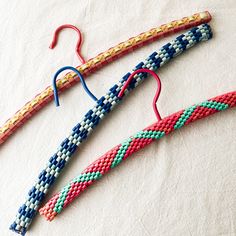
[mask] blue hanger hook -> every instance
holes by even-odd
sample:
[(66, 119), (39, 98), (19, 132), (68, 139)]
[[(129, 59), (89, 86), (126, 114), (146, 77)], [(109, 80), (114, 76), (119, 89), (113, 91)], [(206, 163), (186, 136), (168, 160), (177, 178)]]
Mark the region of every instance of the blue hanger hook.
[(92, 93), (88, 88), (81, 73), (75, 68), (71, 66), (66, 66), (64, 67), (63, 67), (56, 72), (53, 79), (53, 87), (54, 97), (55, 103), (57, 107), (60, 106), (59, 102), (58, 91), (56, 83), (57, 78), (59, 74), (65, 70), (71, 70), (75, 72), (79, 78), (81, 82), (84, 89), (89, 96), (95, 101), (99, 100), (92, 94)]

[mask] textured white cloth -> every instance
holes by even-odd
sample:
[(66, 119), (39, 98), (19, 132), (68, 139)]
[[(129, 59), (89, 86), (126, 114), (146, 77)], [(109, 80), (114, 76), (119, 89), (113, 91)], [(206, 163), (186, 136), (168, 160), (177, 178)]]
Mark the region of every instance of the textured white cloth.
[[(58, 46), (52, 51), (48, 49), (54, 30), (61, 24), (69, 23), (78, 26), (83, 33), (84, 39), (82, 54), (87, 59), (132, 36), (164, 23), (208, 9), (213, 17), (211, 24), (214, 35), (213, 39), (192, 49), (161, 69), (159, 73), (163, 87), (160, 98), (157, 104), (162, 117), (201, 101), (236, 89), (236, 48), (235, 44), (236, 32), (236, 0), (167, 1), (143, 0), (78, 1), (74, 0), (14, 1), (0, 0), (0, 20), (1, 24), (0, 37), (0, 120), (1, 124), (26, 102), (52, 82), (52, 77), (56, 70), (65, 65), (77, 66), (79, 62), (74, 50), (78, 35), (73, 30), (65, 30), (60, 35)], [(34, 236), (78, 235), (89, 236), (123, 235), (194, 236), (236, 235), (236, 124), (235, 120), (236, 110), (232, 109), (191, 125), (168, 136), (139, 152), (101, 180), (87, 191), (50, 224), (41, 217), (37, 216), (28, 234)], [(22, 128), (0, 148), (0, 184), (1, 188), (0, 201), (0, 234), (6, 236), (15, 234), (7, 229), (13, 221), (18, 208), (24, 201), (27, 193), (39, 173), (62, 140), (93, 103), (79, 84), (60, 97), (61, 106), (58, 110), (52, 102)], [(102, 123), (83, 145), (55, 184), (47, 199), (100, 155), (129, 136), (156, 121), (151, 104), (156, 86), (155, 80), (150, 78), (138, 88), (113, 112)], [(93, 74), (87, 80), (89, 88), (99, 97), (137, 63), (178, 35), (174, 35), (144, 47), (128, 55)]]

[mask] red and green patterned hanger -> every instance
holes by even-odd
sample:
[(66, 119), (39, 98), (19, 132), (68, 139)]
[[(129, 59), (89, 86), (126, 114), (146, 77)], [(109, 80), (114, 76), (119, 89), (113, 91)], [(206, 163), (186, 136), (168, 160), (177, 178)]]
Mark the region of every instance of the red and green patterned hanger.
[(180, 128), (200, 119), (205, 118), (213, 114), (236, 106), (236, 91), (230, 92), (207, 100), (175, 113), (162, 119), (156, 107), (156, 102), (159, 96), (161, 87), (160, 86), (160, 79), (154, 72), (146, 69), (140, 69), (131, 74), (117, 97), (122, 97), (125, 90), (135, 74), (142, 73), (150, 73), (156, 78), (160, 89), (157, 92), (153, 101), (154, 110), (158, 121), (132, 136), (120, 144), (110, 150), (86, 168), (81, 174), (76, 177), (49, 200), (39, 211), (41, 215), (45, 216), (47, 220), (51, 221), (67, 206), (73, 201), (85, 190), (91, 185), (126, 159), (136, 152), (150, 144), (154, 141), (159, 139)]

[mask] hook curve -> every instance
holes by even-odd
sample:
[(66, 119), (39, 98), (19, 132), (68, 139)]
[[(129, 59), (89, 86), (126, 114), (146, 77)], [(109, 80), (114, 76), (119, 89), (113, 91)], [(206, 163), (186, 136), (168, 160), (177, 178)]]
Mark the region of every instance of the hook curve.
[(128, 78), (118, 95), (119, 98), (123, 98), (122, 97), (124, 93), (124, 92), (128, 86), (135, 75), (139, 73), (148, 73), (150, 74), (156, 79), (158, 86), (156, 93), (153, 100), (152, 106), (158, 121), (162, 120), (162, 119), (158, 110), (157, 107), (156, 103), (160, 95), (161, 89), (161, 81), (159, 77), (154, 71), (148, 69), (142, 68), (144, 69), (139, 69), (133, 72)]
[(55, 73), (55, 74), (53, 78), (53, 90), (55, 103), (57, 107), (60, 106), (59, 102), (58, 91), (56, 83), (57, 78), (59, 74), (65, 70), (71, 70), (75, 72), (79, 78), (81, 82), (84, 89), (89, 96), (95, 101), (97, 101), (98, 100), (88, 88), (81, 73), (75, 68), (71, 66), (66, 66), (61, 68)]
[(52, 49), (57, 45), (58, 39), (58, 38), (60, 31), (66, 28), (70, 28), (76, 31), (79, 37), (78, 42), (77, 42), (75, 50), (78, 57), (82, 64), (84, 64), (86, 62), (84, 58), (82, 56), (80, 52), (81, 47), (83, 40), (83, 38), (81, 32), (76, 26), (68, 24), (65, 24), (60, 26), (55, 30), (53, 38), (53, 40), (49, 47), (51, 49)]

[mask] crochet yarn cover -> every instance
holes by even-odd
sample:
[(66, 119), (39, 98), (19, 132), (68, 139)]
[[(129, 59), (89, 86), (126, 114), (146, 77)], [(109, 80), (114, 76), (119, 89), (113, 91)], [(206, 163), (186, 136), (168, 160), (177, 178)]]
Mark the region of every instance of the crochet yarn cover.
[[(74, 127), (71, 133), (60, 145), (57, 152), (53, 155), (51, 157), (45, 168), (41, 172), (35, 184), (30, 190), (25, 203), (19, 208), (16, 218), (10, 227), (11, 230), (24, 235), (29, 227), (41, 203), (49, 189), (70, 159), (78, 147), (87, 137), (95, 127), (99, 124), (100, 120), (114, 108), (120, 101), (117, 96), (128, 77), (129, 77), (130, 73), (128, 73), (121, 79), (119, 83), (113, 86), (105, 96), (103, 96), (98, 100), (96, 105), (92, 109), (88, 111), (83, 120)], [(186, 33), (179, 36), (174, 40), (164, 46), (157, 52), (152, 53), (145, 61), (138, 64), (134, 69), (135, 70), (142, 68), (146, 68), (152, 70), (156, 70), (181, 53), (199, 42), (208, 40), (213, 36), (209, 25), (205, 24), (200, 25), (200, 26), (193, 28)], [(131, 90), (140, 84), (145, 79), (147, 75), (141, 74), (134, 77), (134, 79), (128, 88)]]
[(67, 206), (79, 196), (84, 191), (91, 185), (99, 179), (105, 174), (111, 170), (133, 154), (151, 143), (155, 140), (157, 140), (182, 127), (199, 119), (201, 119), (220, 111), (236, 106), (236, 91), (235, 91), (205, 101), (173, 114), (135, 134), (109, 151), (86, 168), (80, 175), (76, 177), (59, 192), (52, 197), (39, 211), (47, 220), (51, 221)]

